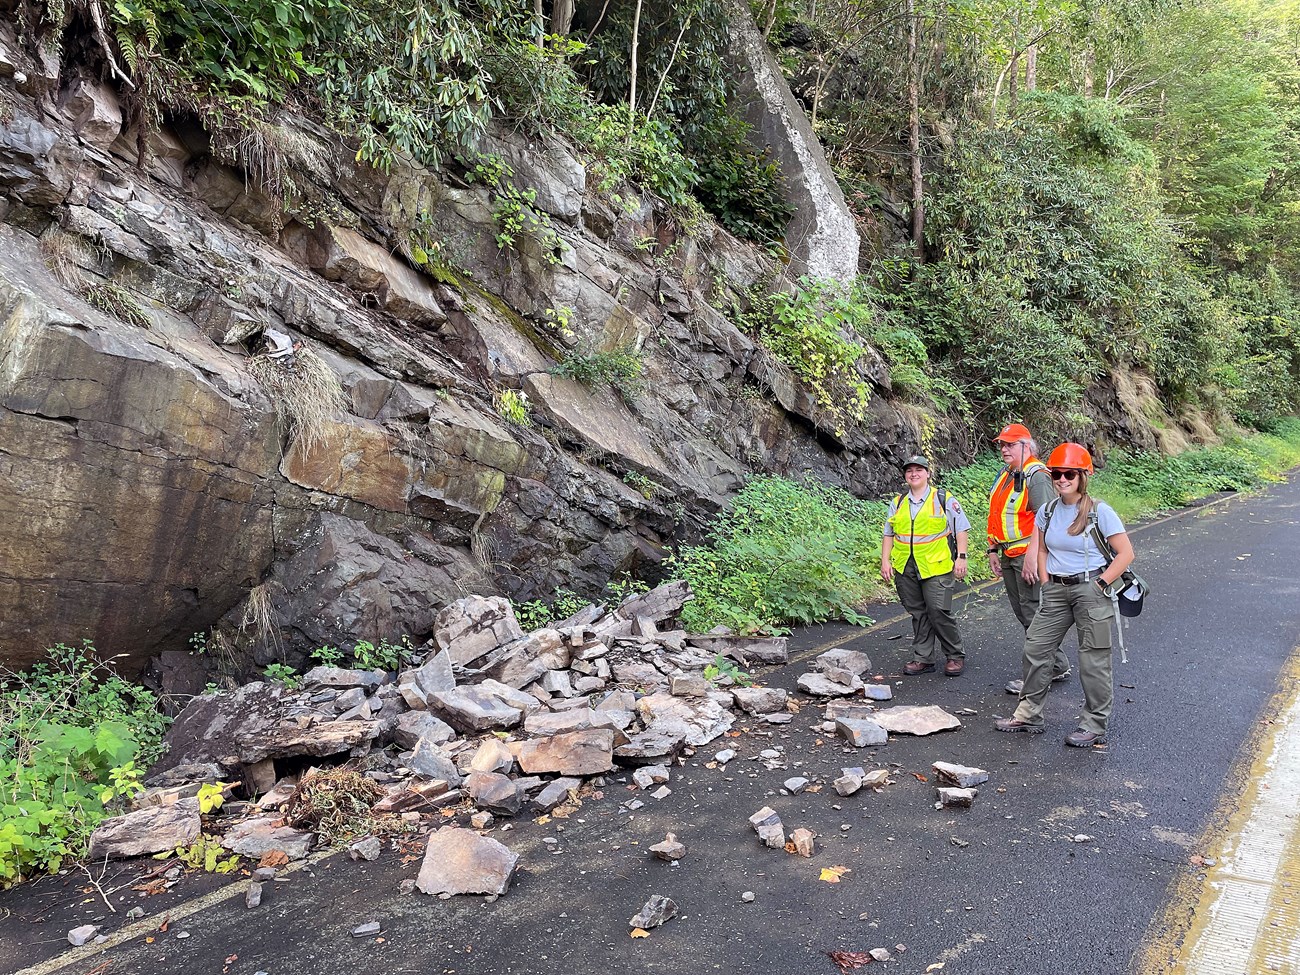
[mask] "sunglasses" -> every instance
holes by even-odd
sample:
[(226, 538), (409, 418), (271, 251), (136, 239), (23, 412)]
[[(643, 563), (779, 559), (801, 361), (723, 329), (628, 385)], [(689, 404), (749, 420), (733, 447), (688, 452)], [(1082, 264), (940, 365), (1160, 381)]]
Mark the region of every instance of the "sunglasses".
[(1075, 480), (1081, 475), (1080, 470), (1053, 470), (1050, 477), (1054, 480)]

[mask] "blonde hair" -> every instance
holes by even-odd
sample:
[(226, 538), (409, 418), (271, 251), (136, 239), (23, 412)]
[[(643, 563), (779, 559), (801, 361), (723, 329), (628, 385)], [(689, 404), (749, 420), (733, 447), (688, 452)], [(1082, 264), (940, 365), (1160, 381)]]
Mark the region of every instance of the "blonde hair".
[(1068, 535), (1077, 536), (1083, 533), (1088, 527), (1089, 517), (1095, 506), (1095, 501), (1088, 493), (1087, 488), (1089, 475), (1087, 471), (1080, 469), (1079, 474), (1080, 488), (1080, 498), (1078, 502), (1078, 509), (1075, 517), (1068, 530)]

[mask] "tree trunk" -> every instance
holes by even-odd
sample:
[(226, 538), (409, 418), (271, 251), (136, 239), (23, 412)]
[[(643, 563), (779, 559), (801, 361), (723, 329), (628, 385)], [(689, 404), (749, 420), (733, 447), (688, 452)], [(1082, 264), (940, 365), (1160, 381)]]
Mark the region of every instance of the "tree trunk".
[(535, 42), (539, 51), (543, 49), (545, 44), (545, 20), (544, 15), (543, 0), (534, 0), (533, 6)]
[(1036, 80), (1037, 66), (1037, 44), (1029, 46), (1026, 50), (1025, 55), (1025, 89), (1026, 93), (1035, 91), (1037, 86)]
[(631, 40), (630, 63), (630, 82), (627, 142), (630, 146), (635, 122), (635, 116), (637, 91), (639, 29), (640, 20), (642, 9), (642, 0), (637, 0), (635, 8)]
[(551, 33), (556, 35), (565, 36), (569, 34), (574, 13), (574, 0), (554, 0), (551, 23)]
[(918, 26), (915, 0), (907, 0), (907, 13), (909, 21), (907, 54), (908, 65), (909, 141), (912, 198), (911, 233), (918, 263), (924, 263), (924, 209), (919, 107), (920, 95), (920, 74), (917, 53)]
[(1084, 97), (1092, 97), (1095, 89), (1095, 53), (1090, 46), (1084, 53), (1083, 58), (1083, 93)]

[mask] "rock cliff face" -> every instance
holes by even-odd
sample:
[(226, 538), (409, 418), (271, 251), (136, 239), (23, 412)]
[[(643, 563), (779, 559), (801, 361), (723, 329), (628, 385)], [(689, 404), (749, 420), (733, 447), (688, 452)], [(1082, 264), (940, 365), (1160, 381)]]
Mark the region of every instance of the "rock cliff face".
[[(893, 486), (897, 459), (916, 447), (915, 425), (879, 397), (870, 423), (839, 436), (821, 422), (809, 391), (709, 304), (712, 297), (775, 273), (764, 254), (714, 228), (690, 237), (658, 202), (625, 190), (620, 208), (588, 184), (584, 162), (569, 146), (497, 132), (485, 144), (512, 165), (516, 186), (536, 190), (531, 233), (503, 248), (488, 189), (398, 163), (386, 174), (356, 164), (353, 150), (304, 119), (285, 116), (260, 151), (287, 175), (277, 186), (223, 163), (231, 148), (183, 117), (155, 132), (125, 131), (115, 92), (28, 54), (0, 27), (0, 411), (0, 662), (22, 667), (53, 642), (88, 638), (137, 665), (228, 616), (258, 587), (264, 656), (285, 648), (427, 633), (438, 608), (468, 591), (534, 598), (563, 585), (590, 591), (625, 569), (650, 575), (669, 543), (693, 530), (753, 471), (812, 472), (867, 494)], [(645, 359), (643, 389), (590, 388), (549, 371), (567, 353), (635, 351)], [(527, 396), (529, 423), (507, 422), (496, 405), (507, 389)], [(310, 378), (324, 375), (343, 390), (342, 409), (310, 396)], [(276, 331), (299, 345), (275, 359)], [(888, 372), (877, 362), (872, 377), (884, 389)]]

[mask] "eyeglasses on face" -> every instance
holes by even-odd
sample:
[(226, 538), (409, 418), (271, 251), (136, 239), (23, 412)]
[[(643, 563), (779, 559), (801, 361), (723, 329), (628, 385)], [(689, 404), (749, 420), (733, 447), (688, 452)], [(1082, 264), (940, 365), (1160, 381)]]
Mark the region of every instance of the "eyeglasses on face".
[(1081, 474), (1080, 470), (1070, 469), (1068, 470), (1053, 470), (1050, 477), (1054, 480), (1076, 480)]

